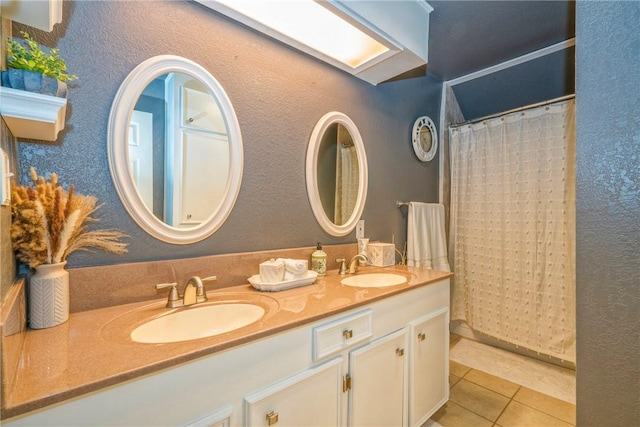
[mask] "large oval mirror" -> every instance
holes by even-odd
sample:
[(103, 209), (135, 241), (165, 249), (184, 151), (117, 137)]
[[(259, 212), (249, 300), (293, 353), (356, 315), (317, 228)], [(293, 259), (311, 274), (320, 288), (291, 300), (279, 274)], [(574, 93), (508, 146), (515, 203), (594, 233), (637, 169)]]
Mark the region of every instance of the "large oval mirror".
[(367, 192), (368, 174), (366, 155), (363, 142), (357, 127), (349, 117), (340, 112), (330, 112), (323, 116), (316, 125), (312, 133), (307, 151), (306, 166), (306, 178), (307, 192), (313, 212), (318, 222), (325, 231), (334, 236), (344, 236), (354, 229), (363, 212)]
[(240, 188), (243, 166), (243, 152), (241, 135), (238, 122), (230, 100), (216, 79), (197, 63), (178, 56), (162, 55), (145, 60), (131, 72), (119, 88), (110, 111), (108, 131), (108, 153), (110, 170), (115, 187), (127, 211), (143, 229), (156, 238), (173, 244), (188, 244), (204, 239), (216, 231), (223, 223), (231, 212)]

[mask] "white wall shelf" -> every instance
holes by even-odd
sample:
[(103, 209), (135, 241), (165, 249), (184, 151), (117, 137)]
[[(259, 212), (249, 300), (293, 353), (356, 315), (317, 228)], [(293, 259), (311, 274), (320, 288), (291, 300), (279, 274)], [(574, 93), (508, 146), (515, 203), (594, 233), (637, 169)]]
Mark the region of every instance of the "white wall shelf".
[(0, 86), (0, 114), (15, 137), (51, 141), (55, 141), (59, 132), (64, 129), (67, 99), (45, 95)]
[(22, 0), (0, 0), (0, 11), (3, 17), (48, 32), (52, 31), (55, 24), (62, 22), (63, 0), (48, 0), (44, 1)]

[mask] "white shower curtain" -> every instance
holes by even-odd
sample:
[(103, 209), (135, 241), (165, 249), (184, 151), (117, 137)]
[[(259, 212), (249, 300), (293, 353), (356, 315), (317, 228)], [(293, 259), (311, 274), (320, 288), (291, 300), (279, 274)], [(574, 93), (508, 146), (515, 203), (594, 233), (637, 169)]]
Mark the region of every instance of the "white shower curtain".
[(338, 145), (336, 164), (336, 182), (334, 222), (338, 225), (343, 225), (348, 221), (354, 211), (359, 189), (359, 172), (357, 152), (348, 130), (342, 126), (338, 126), (338, 133), (337, 137)]
[(450, 253), (454, 259), (453, 320), (465, 320), (473, 330), (540, 353), (575, 362), (575, 100), (564, 102), (511, 114), (483, 122), (451, 129), (451, 214)]

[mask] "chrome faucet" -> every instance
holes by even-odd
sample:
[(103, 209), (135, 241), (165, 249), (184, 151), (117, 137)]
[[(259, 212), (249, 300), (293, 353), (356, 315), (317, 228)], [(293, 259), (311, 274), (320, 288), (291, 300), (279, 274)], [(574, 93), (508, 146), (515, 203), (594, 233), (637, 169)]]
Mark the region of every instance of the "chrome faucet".
[(171, 308), (175, 308), (183, 306), (188, 306), (207, 301), (207, 298), (203, 283), (204, 281), (217, 280), (216, 276), (210, 276), (203, 279), (197, 276), (194, 276), (190, 278), (185, 286), (184, 295), (180, 297), (177, 290), (177, 283), (163, 283), (154, 285), (156, 289), (171, 288), (168, 297), (166, 307)]
[(346, 263), (346, 259), (336, 259), (336, 262), (340, 263), (339, 275), (354, 274), (357, 272), (358, 265), (360, 260), (364, 261), (365, 263), (369, 261), (365, 254), (361, 252), (352, 257), (347, 266)]

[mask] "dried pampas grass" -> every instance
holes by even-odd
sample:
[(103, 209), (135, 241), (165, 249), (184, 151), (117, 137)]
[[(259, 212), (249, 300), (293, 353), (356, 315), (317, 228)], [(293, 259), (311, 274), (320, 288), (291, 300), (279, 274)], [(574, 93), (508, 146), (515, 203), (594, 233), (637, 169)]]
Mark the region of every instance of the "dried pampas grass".
[(120, 242), (120, 238), (129, 237), (117, 230), (109, 229), (88, 231), (87, 225), (98, 220), (91, 216), (99, 207), (95, 197), (76, 194), (72, 184), (67, 193), (59, 184), (57, 175), (52, 173), (49, 180), (38, 176), (34, 168), (30, 168), (33, 186), (12, 186), (12, 216), (11, 235), (13, 248), (19, 260), (33, 268), (42, 264), (51, 264), (65, 261), (70, 254), (77, 250), (89, 251), (94, 248), (117, 254), (127, 253), (127, 244)]

